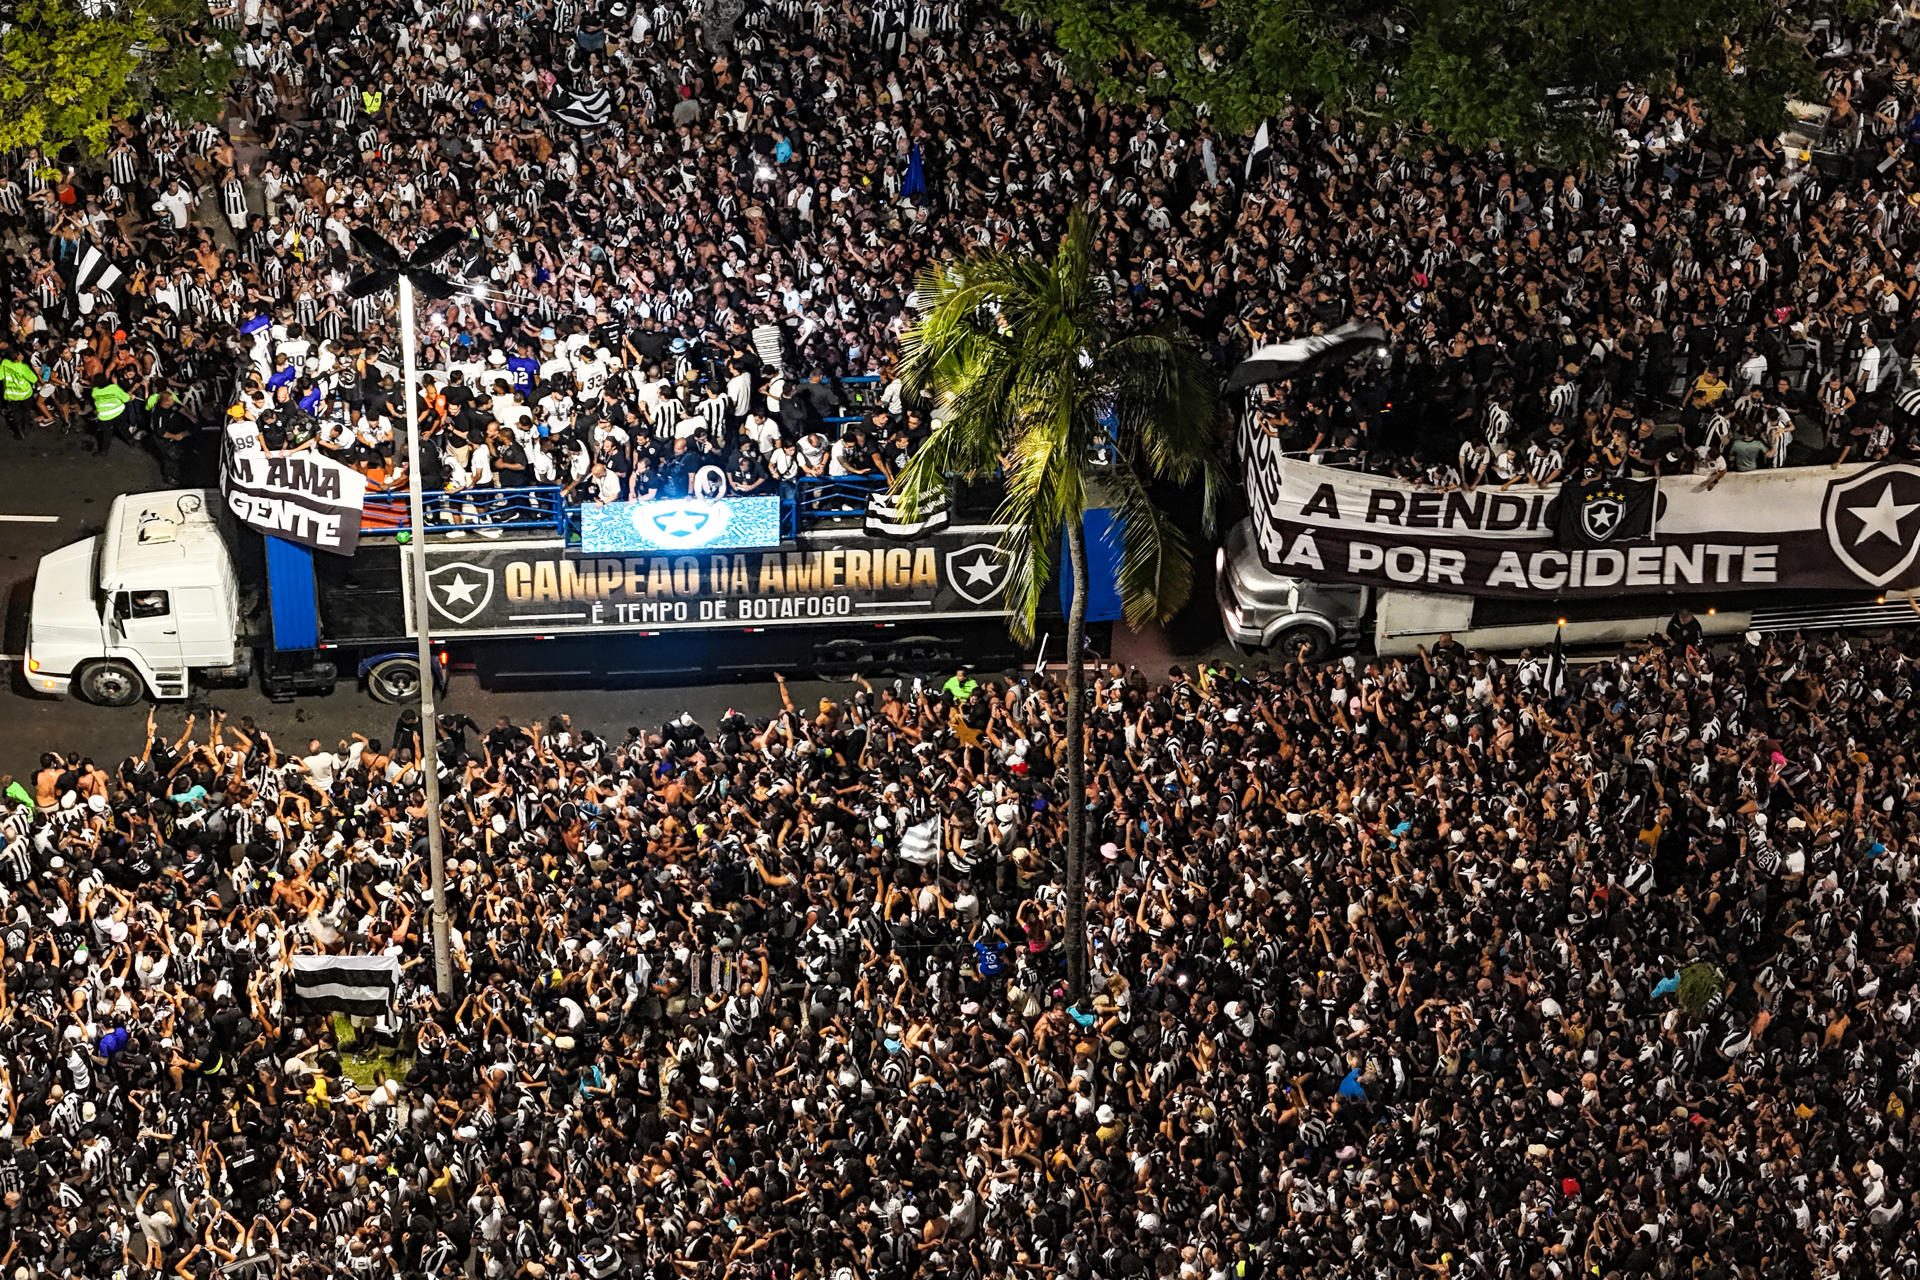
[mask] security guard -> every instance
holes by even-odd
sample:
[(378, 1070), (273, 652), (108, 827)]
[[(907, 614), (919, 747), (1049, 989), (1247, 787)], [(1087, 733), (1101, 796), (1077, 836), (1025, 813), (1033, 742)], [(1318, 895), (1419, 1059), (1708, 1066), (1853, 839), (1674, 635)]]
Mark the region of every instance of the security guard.
[(170, 487), (181, 485), (185, 473), (193, 429), (193, 423), (178, 406), (172, 388), (165, 388), (147, 398), (147, 423), (150, 445), (158, 456), (163, 482)]
[(122, 421), (134, 397), (116, 382), (92, 388), (90, 394), (94, 405), (96, 453), (104, 457), (117, 426), (125, 425)]
[(24, 440), (31, 413), (31, 402), (39, 379), (34, 369), (19, 358), (20, 352), (14, 349), (8, 351), (5, 358), (0, 360), (0, 395), (4, 401), (4, 413), (9, 428), (14, 438)]

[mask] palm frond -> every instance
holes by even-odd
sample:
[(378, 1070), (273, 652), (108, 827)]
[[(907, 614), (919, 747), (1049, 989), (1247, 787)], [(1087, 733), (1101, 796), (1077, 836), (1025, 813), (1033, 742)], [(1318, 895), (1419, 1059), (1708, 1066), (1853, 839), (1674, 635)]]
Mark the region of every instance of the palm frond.
[(1150, 475), (1186, 484), (1215, 456), (1218, 416), (1218, 380), (1198, 350), (1180, 333), (1157, 330), (1123, 337), (1105, 347), (1097, 362), (1096, 377), (1111, 390), (1121, 444), (1145, 459)]
[(1167, 620), (1185, 604), (1192, 591), (1191, 555), (1184, 533), (1153, 501), (1140, 476), (1123, 461), (1116, 465), (1108, 478), (1118, 499), (1115, 508), (1121, 524), (1121, 553), (1118, 576), (1124, 619), (1133, 628)]
[(1032, 640), (1038, 607), (1055, 565), (1055, 545), (1065, 521), (1082, 518), (1085, 496), (1069, 412), (1064, 410), (1049, 419), (1033, 421), (1014, 443), (1006, 474), (1006, 491), (996, 518), (1008, 529), (1001, 542), (1009, 557), (1007, 593), (1015, 608), (1010, 624), (1016, 638), (1027, 644)]

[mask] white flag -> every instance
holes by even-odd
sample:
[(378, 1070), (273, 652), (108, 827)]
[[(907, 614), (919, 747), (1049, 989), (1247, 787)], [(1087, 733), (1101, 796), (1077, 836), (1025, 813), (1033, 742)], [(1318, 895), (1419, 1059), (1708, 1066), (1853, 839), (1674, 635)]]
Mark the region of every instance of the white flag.
[(1245, 177), (1250, 183), (1255, 161), (1260, 154), (1269, 149), (1271, 145), (1268, 122), (1263, 120), (1255, 135), (1246, 165)]

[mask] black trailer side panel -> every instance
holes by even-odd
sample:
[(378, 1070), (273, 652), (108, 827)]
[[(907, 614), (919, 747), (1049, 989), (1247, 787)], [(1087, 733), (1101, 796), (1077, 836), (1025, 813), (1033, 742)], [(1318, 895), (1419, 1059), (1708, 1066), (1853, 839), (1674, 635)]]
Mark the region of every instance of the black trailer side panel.
[(392, 641), (405, 646), (408, 631), (401, 577), (401, 558), (390, 541), (369, 541), (353, 556), (316, 555), (313, 559), (322, 639), (324, 643), (344, 646), (367, 642)]

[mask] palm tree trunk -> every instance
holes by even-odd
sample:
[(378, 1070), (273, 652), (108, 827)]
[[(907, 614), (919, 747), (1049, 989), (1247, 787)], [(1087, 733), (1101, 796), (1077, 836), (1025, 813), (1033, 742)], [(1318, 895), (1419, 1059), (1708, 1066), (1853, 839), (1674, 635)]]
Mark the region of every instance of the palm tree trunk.
[(1075, 1005), (1085, 1007), (1088, 979), (1086, 920), (1086, 773), (1084, 719), (1086, 678), (1083, 658), (1088, 590), (1087, 546), (1083, 518), (1077, 513), (1066, 522), (1073, 584), (1066, 639), (1066, 681), (1068, 702), (1065, 729), (1067, 744), (1065, 802), (1066, 808), (1066, 903), (1065, 944), (1067, 948), (1069, 993)]

